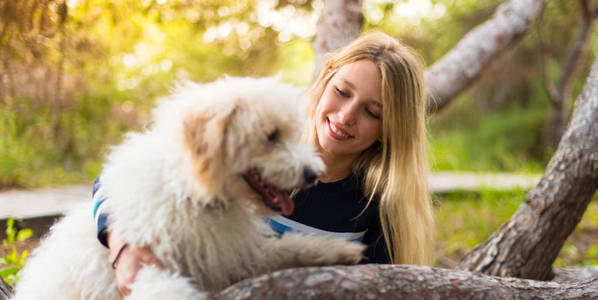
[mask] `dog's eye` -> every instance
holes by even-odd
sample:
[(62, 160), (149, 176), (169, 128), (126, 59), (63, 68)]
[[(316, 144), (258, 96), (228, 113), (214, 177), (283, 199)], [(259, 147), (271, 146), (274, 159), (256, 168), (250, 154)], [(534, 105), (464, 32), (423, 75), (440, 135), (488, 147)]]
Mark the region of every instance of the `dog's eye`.
[(275, 129), (269, 133), (267, 137), (269, 141), (272, 141), (270, 142), (276, 141), (276, 138), (277, 140), (279, 134), (279, 130), (277, 129)]

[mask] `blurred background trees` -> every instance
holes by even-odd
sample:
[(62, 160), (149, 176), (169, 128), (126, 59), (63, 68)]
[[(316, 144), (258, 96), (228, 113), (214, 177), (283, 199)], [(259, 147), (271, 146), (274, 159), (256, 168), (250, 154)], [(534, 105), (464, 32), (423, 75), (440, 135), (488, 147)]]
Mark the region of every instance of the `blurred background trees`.
[[(153, 0), (138, 1), (64, 0), (53, 1), (31, 0), (16, 1), (0, 0), (0, 188), (28, 187), (89, 181), (98, 175), (107, 146), (118, 142), (123, 131), (142, 127), (153, 102), (181, 80), (210, 81), (227, 74), (245, 76), (261, 76), (281, 74), (284, 80), (307, 86), (313, 77), (314, 57), (311, 42), (315, 34), (316, 22), (323, 7), (322, 0), (233, 0), (227, 1)], [(541, 18), (524, 40), (493, 63), (478, 81), (443, 112), (434, 116), (431, 122), (430, 159), (435, 170), (541, 172), (554, 148), (554, 139), (549, 138), (551, 102), (545, 87), (558, 81), (563, 71), (569, 46), (578, 34), (583, 1), (550, 1)], [(429, 66), (444, 55), (472, 28), (486, 20), (502, 1), (443, 0), (375, 1), (365, 0), (363, 4), (364, 19), (363, 30), (379, 29), (399, 38), (417, 50)], [(569, 112), (589, 67), (586, 58), (570, 78), (564, 110)], [(598, 47), (597, 35), (589, 33), (586, 44), (587, 52), (593, 55)]]
[[(89, 181), (99, 174), (103, 155), (109, 145), (118, 142), (123, 131), (142, 127), (153, 102), (181, 80), (210, 81), (227, 74), (245, 76), (281, 75), (284, 80), (307, 86), (313, 77), (314, 57), (311, 42), (323, 4), (322, 0), (241, 0), (219, 1), (180, 0), (110, 1), (93, 0), (21, 1), (0, 0), (0, 188), (28, 187)], [(435, 170), (541, 172), (554, 148), (554, 139), (547, 138), (550, 125), (551, 99), (544, 86), (557, 82), (563, 71), (568, 47), (576, 37), (582, 15), (581, 1), (549, 1), (541, 19), (517, 46), (507, 52), (488, 68), (477, 82), (444, 111), (434, 116), (431, 122), (430, 159)], [(363, 4), (364, 21), (363, 30), (379, 29), (399, 38), (417, 50), (429, 66), (444, 55), (472, 28), (486, 20), (502, 1), (444, 0), (375, 1), (365, 0)], [(565, 111), (569, 112), (589, 67), (587, 59), (580, 63), (570, 80)], [(598, 48), (596, 35), (589, 34), (586, 43), (587, 51), (591, 56)]]

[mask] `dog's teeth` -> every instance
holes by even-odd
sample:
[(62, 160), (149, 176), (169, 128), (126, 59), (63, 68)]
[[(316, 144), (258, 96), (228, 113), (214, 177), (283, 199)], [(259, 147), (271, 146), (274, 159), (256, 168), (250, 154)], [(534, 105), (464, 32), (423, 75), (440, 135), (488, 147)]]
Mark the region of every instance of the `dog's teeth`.
[(278, 197), (277, 197), (273, 199), (274, 204), (275, 203), (279, 203), (279, 201)]

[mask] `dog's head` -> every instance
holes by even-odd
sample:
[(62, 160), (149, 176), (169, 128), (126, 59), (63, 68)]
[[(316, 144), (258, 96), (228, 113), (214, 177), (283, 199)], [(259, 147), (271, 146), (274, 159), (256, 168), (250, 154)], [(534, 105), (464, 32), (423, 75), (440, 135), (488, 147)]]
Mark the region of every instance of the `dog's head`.
[[(210, 197), (200, 197), (201, 201), (207, 201), (209, 206), (211, 201), (231, 202), (240, 199), (250, 199), (260, 208), (259, 213), (266, 214), (273, 210), (288, 215), (292, 213), (294, 205), (289, 196), (289, 190), (304, 187), (313, 183), (324, 170), (324, 165), (313, 147), (300, 143), (299, 139), (303, 126), (302, 114), (299, 110), (301, 103), (299, 88), (284, 84), (273, 78), (254, 79), (250, 78), (228, 78), (205, 85), (194, 86), (187, 92), (196, 102), (183, 112), (183, 140), (192, 162), (192, 175), (201, 188)], [(265, 206), (271, 210), (264, 210)]]

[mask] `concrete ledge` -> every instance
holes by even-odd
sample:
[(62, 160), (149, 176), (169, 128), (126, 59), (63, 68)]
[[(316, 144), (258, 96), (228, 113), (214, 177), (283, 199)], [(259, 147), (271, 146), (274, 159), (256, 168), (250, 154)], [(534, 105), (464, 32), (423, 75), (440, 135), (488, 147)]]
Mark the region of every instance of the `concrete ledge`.
[(11, 190), (0, 193), (0, 219), (6, 219), (10, 217), (17, 219), (21, 219), (60, 215), (78, 202), (83, 201), (91, 201), (92, 184), (87, 185), (81, 185), (67, 186), (34, 190)]
[[(62, 214), (79, 201), (91, 201), (92, 184), (86, 184), (33, 190), (13, 190), (0, 192), (0, 220), (10, 217), (17, 219), (25, 219), (56, 216)], [(438, 172), (430, 175), (429, 182), (431, 191), (435, 193), (445, 193), (456, 190), (469, 191), (474, 191), (482, 189), (490, 189), (505, 190), (519, 187), (525, 190), (532, 188), (538, 181), (541, 175), (501, 174), (465, 173)]]
[(524, 190), (528, 190), (535, 186), (539, 181), (541, 175), (512, 174), (510, 173), (463, 173), (441, 172), (436, 172), (431, 174), (429, 180), (430, 190), (434, 193), (445, 193), (456, 190), (469, 191), (477, 191), (482, 189), (501, 190), (508, 190), (516, 188), (520, 188)]

